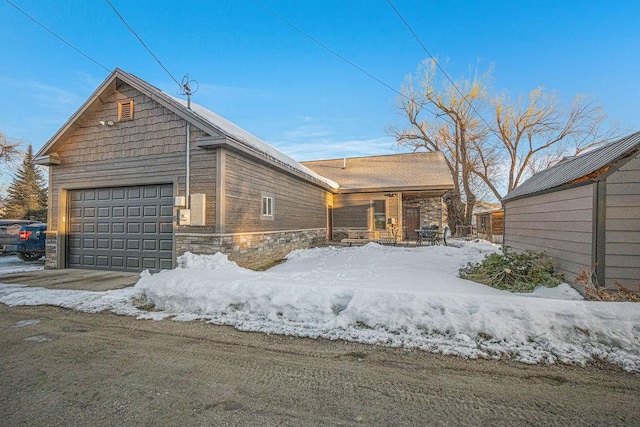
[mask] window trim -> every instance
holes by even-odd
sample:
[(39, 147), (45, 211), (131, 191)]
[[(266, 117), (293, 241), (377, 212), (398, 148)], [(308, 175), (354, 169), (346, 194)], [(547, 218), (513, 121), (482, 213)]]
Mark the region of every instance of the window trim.
[[(388, 208), (386, 199), (373, 199), (371, 203), (372, 211), (372, 230), (386, 230), (387, 220), (388, 216), (387, 213)], [(384, 207), (384, 211), (378, 213), (378, 215), (384, 215), (384, 220), (382, 228), (376, 228), (376, 202), (382, 202)]]
[[(274, 196), (271, 194), (262, 193), (261, 196), (260, 211), (261, 215), (261, 219), (266, 220), (273, 220), (275, 215), (275, 211)], [(266, 201), (266, 206), (265, 204)]]

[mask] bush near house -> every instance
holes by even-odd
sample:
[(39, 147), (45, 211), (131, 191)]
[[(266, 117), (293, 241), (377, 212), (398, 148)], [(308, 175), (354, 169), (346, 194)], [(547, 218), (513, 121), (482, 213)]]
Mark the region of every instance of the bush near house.
[(515, 292), (532, 292), (536, 286), (555, 287), (563, 282), (563, 276), (553, 272), (553, 265), (550, 257), (546, 253), (534, 251), (515, 252), (504, 246), (500, 252), (489, 255), (481, 263), (469, 263), (459, 270), (459, 277), (487, 285), (499, 289)]
[(590, 301), (621, 302), (633, 302), (640, 303), (640, 295), (624, 286), (617, 281), (613, 281), (617, 289), (598, 288), (595, 284), (595, 265), (591, 270), (587, 271), (585, 270), (581, 271), (573, 282), (584, 289), (585, 298)]

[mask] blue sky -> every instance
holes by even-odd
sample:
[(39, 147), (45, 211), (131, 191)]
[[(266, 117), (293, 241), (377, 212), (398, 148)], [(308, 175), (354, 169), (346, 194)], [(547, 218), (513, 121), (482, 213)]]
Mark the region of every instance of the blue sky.
[[(384, 128), (404, 123), (395, 106), (397, 94), (320, 47), (249, 0), (210, 1), (112, 0), (113, 4), (178, 81), (187, 73), (201, 85), (193, 100), (219, 114), (299, 160), (400, 152)], [(610, 117), (628, 131), (640, 130), (640, 1), (428, 1), (396, 0), (392, 1), (433, 55), (447, 62), (446, 68), (453, 78), (461, 77), (478, 64), (481, 71), (493, 66), (493, 89), (518, 95), (540, 86), (558, 93), (566, 103), (577, 93), (595, 96)], [(71, 49), (5, 2), (0, 0), (0, 130), (10, 138), (22, 139), (40, 149), (110, 73)], [(399, 89), (405, 77), (427, 56), (385, 0), (357, 1), (327, 1), (261, 0), (261, 3), (393, 88)], [(118, 66), (171, 94), (177, 94), (178, 87), (125, 27), (106, 2), (98, 0), (33, 1), (10, 0), (35, 19), (110, 70)]]

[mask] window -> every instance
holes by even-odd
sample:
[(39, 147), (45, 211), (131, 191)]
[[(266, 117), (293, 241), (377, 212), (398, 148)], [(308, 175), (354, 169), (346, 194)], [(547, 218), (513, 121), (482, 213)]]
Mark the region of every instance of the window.
[(118, 121), (126, 121), (133, 120), (134, 114), (134, 100), (127, 100), (125, 101), (120, 101), (118, 104)]
[(264, 219), (273, 219), (273, 197), (271, 196), (267, 196), (263, 195), (262, 197), (261, 218)]
[(373, 211), (374, 229), (379, 230), (386, 230), (386, 200), (373, 200)]

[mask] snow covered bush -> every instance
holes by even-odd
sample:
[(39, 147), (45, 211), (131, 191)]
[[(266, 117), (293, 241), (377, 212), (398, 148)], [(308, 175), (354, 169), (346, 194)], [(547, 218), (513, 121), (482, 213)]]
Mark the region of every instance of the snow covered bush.
[(563, 282), (562, 276), (553, 272), (553, 265), (549, 256), (542, 252), (531, 251), (521, 252), (514, 252), (505, 246), (500, 252), (490, 254), (481, 263), (469, 263), (459, 270), (459, 277), (487, 285), (499, 289), (514, 292), (532, 292), (536, 286), (555, 287)]

